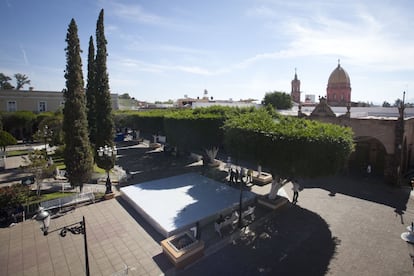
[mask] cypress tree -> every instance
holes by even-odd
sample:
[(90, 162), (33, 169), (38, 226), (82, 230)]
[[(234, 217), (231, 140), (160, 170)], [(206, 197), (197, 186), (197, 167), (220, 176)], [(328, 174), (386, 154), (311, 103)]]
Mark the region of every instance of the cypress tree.
[(65, 103), (63, 112), (64, 116), (63, 123), (64, 138), (65, 142), (64, 159), (69, 181), (72, 187), (79, 186), (81, 191), (84, 183), (90, 180), (93, 164), (93, 157), (88, 136), (88, 129), (86, 113), (86, 108), (81, 58), (80, 56), (81, 50), (78, 35), (78, 29), (75, 21), (73, 18), (69, 25), (66, 39), (67, 45), (65, 49), (67, 62), (65, 71), (66, 87), (64, 94)]
[[(95, 77), (96, 93), (96, 126), (97, 134), (96, 132), (95, 154), (100, 147), (108, 146), (113, 148), (114, 142), (114, 124), (112, 116), (112, 108), (109, 87), (109, 81), (106, 64), (107, 56), (106, 46), (107, 42), (104, 33), (104, 11), (102, 8), (97, 22), (96, 35), (96, 40), (97, 52), (95, 62), (95, 67), (96, 73)], [(115, 158), (98, 158), (96, 159), (98, 166), (108, 171), (114, 166)]]
[(89, 41), (88, 58), (88, 74), (87, 78), (86, 97), (87, 114), (89, 130), (89, 138), (92, 145), (96, 144), (96, 103), (95, 68), (95, 50), (93, 41), (93, 37), (91, 36)]

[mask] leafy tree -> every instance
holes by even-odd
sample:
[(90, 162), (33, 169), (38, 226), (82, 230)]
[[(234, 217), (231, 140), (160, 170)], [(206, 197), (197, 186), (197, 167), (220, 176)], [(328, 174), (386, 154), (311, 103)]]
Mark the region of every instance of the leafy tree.
[(75, 21), (73, 18), (69, 25), (66, 39), (67, 45), (66, 50), (66, 68), (65, 72), (66, 86), (64, 93), (65, 102), (64, 109), (63, 127), (65, 144), (64, 155), (64, 159), (69, 181), (72, 186), (79, 186), (82, 192), (83, 183), (89, 181), (91, 176), (93, 165), (93, 157), (88, 136), (88, 129), (86, 112), (86, 108), (81, 58), (80, 54), (81, 50), (78, 35), (78, 29)]
[(270, 92), (266, 93), (263, 101), (263, 105), (267, 106), (268, 104), (272, 105), (275, 109), (288, 109), (292, 107), (292, 100), (290, 95), (286, 93), (282, 92), (274, 91), (275, 92)]
[(22, 168), (27, 172), (29, 172), (35, 176), (35, 181), (37, 189), (37, 196), (40, 196), (41, 186), (43, 179), (44, 179), (53, 175), (53, 172), (55, 168), (55, 166), (51, 165), (49, 165), (48, 161), (40, 150), (36, 150), (23, 157), (24, 161), (23, 161), (25, 166)]
[(14, 208), (14, 207), (19, 205), (25, 203), (29, 196), (30, 192), (29, 186), (21, 184), (16, 184), (11, 186), (1, 187), (0, 190), (0, 209), (7, 208)]
[[(96, 132), (95, 155), (96, 155), (99, 148), (104, 146), (113, 147), (114, 143), (114, 124), (111, 112), (112, 112), (112, 108), (109, 87), (109, 79), (106, 66), (107, 56), (106, 45), (107, 43), (104, 32), (104, 10), (102, 9), (97, 20), (96, 35), (97, 52), (95, 60), (95, 67), (96, 73), (95, 77), (96, 93)], [(96, 160), (98, 166), (108, 171), (114, 166), (115, 158), (97, 158)]]
[(124, 93), (120, 95), (119, 98), (120, 99), (131, 99), (130, 95), (128, 93)]
[(97, 110), (96, 101), (96, 96), (97, 90), (96, 92), (95, 73), (95, 53), (94, 55), (95, 50), (92, 35), (89, 40), (88, 63), (88, 74), (87, 78), (86, 97), (87, 114), (89, 129), (89, 137), (91, 144), (95, 144), (96, 142), (97, 125), (96, 118), (96, 108)]
[(2, 73), (0, 73), (0, 90), (13, 89), (14, 89), (14, 87), (9, 81), (13, 80), (11, 78), (7, 76)]
[(382, 107), (391, 107), (391, 104), (389, 102), (385, 101), (384, 101), (382, 105)]
[(34, 139), (42, 141), (45, 139), (52, 145), (61, 145), (64, 143), (63, 138), (62, 123), (63, 125), (63, 114), (59, 112), (55, 113), (45, 112), (41, 112), (37, 117), (37, 130), (34, 135)]
[(10, 133), (17, 139), (26, 139), (31, 137), (35, 123), (36, 119), (36, 115), (32, 112), (28, 111), (18, 111), (14, 112), (9, 112), (3, 113), (3, 126), (4, 130)]
[(246, 160), (267, 167), (274, 178), (273, 187), (279, 184), (280, 178), (309, 178), (333, 174), (342, 168), (353, 150), (353, 134), (351, 129), (331, 124), (285, 116), (271, 116), (264, 108), (256, 112), (242, 114), (232, 117), (224, 123), (226, 149), (238, 160)]
[(396, 99), (393, 105), (395, 107), (400, 107), (400, 105), (401, 105), (403, 101), (402, 100), (398, 98), (399, 99)]
[(14, 75), (14, 76), (16, 80), (16, 90), (20, 90), (24, 85), (29, 84), (30, 84), (31, 81), (29, 80), (28, 76), (27, 76), (23, 74), (18, 73)]
[(5, 150), (6, 152), (6, 147), (10, 145), (14, 145), (17, 144), (17, 140), (9, 133), (3, 130), (0, 130), (0, 148), (2, 148), (4, 152)]

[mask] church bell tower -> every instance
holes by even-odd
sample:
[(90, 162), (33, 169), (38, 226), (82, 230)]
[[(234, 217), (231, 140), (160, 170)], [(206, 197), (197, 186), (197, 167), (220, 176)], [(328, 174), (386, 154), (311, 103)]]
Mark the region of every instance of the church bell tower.
[(300, 81), (297, 77), (296, 67), (295, 69), (295, 73), (294, 78), (291, 83), (291, 96), (292, 100), (296, 103), (300, 103)]

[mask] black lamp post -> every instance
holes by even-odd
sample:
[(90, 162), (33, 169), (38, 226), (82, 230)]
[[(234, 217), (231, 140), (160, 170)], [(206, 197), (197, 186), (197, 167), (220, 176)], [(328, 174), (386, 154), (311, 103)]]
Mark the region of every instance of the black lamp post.
[[(39, 134), (42, 135), (44, 139), (45, 152), (45, 156), (46, 160), (48, 158), (47, 147), (48, 142), (49, 138), (53, 135), (53, 130), (49, 130), (49, 129), (48, 125), (44, 125), (43, 129), (43, 133), (44, 134)], [(39, 132), (40, 133), (40, 129)]]
[(104, 160), (104, 165), (107, 175), (106, 185), (106, 189), (105, 194), (111, 194), (112, 192), (112, 183), (111, 183), (109, 171), (113, 168), (114, 164), (113, 158), (114, 159), (115, 158), (117, 154), (117, 150), (116, 146), (111, 147), (106, 145), (104, 147), (100, 147), (97, 151), (99, 159), (100, 158), (104, 158), (108, 160)]
[[(242, 220), (242, 206), (243, 188), (243, 177), (242, 170), (245, 170), (242, 168), (240, 168), (240, 174), (239, 172), (240, 178), (240, 188), (239, 205), (239, 214), (238, 227), (241, 228), (242, 228), (243, 225)], [(236, 181), (237, 183), (237, 180)]]
[[(89, 268), (88, 250), (87, 243), (86, 228), (85, 217), (83, 216), (81, 221), (61, 228), (60, 235), (61, 237), (65, 237), (68, 231), (72, 233), (73, 234), (83, 234), (84, 240), (85, 262), (85, 274), (88, 276), (90, 275)], [(44, 208), (40, 207), (37, 214), (34, 218), (40, 223), (42, 232), (45, 236), (48, 235), (48, 230), (50, 223), (50, 213), (46, 210)]]
[(34, 218), (39, 222), (42, 231), (45, 236), (48, 234), (48, 230), (50, 223), (50, 213), (42, 207), (39, 207), (37, 215)]

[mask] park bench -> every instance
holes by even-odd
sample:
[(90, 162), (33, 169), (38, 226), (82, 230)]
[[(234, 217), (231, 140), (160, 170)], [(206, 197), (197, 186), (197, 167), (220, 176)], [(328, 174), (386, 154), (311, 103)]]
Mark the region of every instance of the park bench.
[[(248, 209), (242, 212), (242, 219), (247, 218), (245, 217), (250, 216), (251, 220), (254, 220), (255, 218), (254, 212), (255, 210), (255, 206), (249, 206)], [(238, 218), (238, 213), (237, 216)]]
[(217, 220), (214, 224), (215, 230), (219, 235), (221, 237), (222, 235), (221, 230), (226, 227), (230, 225), (232, 229), (234, 229), (234, 225), (236, 224), (238, 220), (238, 216), (236, 211), (234, 212), (232, 212), (232, 214), (230, 217), (228, 216), (221, 221), (222, 222), (217, 222)]
[(66, 173), (66, 171), (64, 170), (59, 170), (57, 167), (55, 171), (55, 177), (54, 175), (55, 180), (67, 180)]

